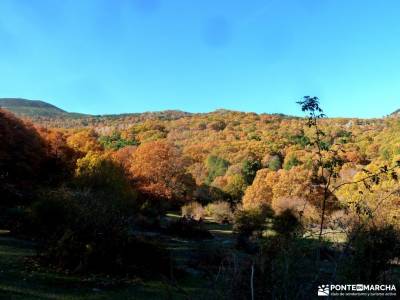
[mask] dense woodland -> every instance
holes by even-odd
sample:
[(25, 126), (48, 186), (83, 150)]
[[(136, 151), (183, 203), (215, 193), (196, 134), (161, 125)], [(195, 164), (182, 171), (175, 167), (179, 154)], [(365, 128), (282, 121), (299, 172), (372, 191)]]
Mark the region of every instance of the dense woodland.
[[(213, 235), (203, 226), (207, 220), (232, 226), (233, 245), (221, 251), (209, 248), (196, 253), (194, 268), (209, 284), (207, 290), (212, 294), (197, 293), (198, 297), (221, 299), (310, 299), (318, 284), (333, 282), (358, 283), (380, 282), (399, 283), (398, 259), (400, 252), (399, 216), (400, 194), (397, 171), (400, 164), (400, 119), (396, 117), (377, 119), (325, 118), (317, 98), (306, 97), (298, 103), (306, 118), (219, 110), (211, 113), (192, 114), (175, 111), (115, 116), (57, 116), (25, 118), (0, 109), (0, 165), (1, 227), (18, 237), (34, 241), (37, 245), (37, 264), (68, 274), (110, 274), (118, 278), (135, 277), (166, 280), (175, 286), (180, 286), (180, 279), (189, 276), (190, 270), (181, 266), (163, 243), (166, 237), (194, 240), (212, 239)], [(172, 220), (166, 218), (167, 212), (179, 212), (180, 218)]]

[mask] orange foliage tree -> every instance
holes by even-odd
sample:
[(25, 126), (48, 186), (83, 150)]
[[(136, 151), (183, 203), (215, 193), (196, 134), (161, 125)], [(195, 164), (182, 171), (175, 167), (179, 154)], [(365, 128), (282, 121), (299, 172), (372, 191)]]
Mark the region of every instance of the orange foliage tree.
[(260, 169), (257, 173), (252, 185), (247, 188), (244, 195), (243, 200), (243, 208), (247, 209), (264, 206), (270, 206), (272, 202), (273, 196), (273, 187), (279, 179), (279, 174), (268, 169)]
[(156, 198), (172, 200), (186, 200), (190, 198), (195, 186), (194, 178), (187, 172), (188, 163), (182, 156), (181, 151), (173, 145), (163, 140), (159, 140), (150, 142), (140, 145), (132, 155), (129, 169), (136, 185), (141, 192)]
[(71, 176), (75, 167), (76, 160), (78, 157), (78, 153), (68, 146), (67, 141), (67, 136), (62, 132), (58, 130), (52, 130), (45, 128), (37, 128), (40, 135), (46, 142), (46, 150), (48, 159), (43, 167), (43, 171), (48, 174), (52, 174), (52, 181), (57, 182), (70, 176)]

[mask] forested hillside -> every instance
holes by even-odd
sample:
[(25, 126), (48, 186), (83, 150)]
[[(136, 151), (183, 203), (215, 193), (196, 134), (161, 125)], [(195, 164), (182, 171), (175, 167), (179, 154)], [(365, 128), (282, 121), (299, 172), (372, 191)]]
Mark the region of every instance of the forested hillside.
[[(168, 285), (189, 275), (213, 285), (213, 296), (242, 299), (252, 294), (254, 298), (283, 297), (305, 299), (313, 286), (312, 279), (317, 272), (319, 281), (387, 281), (381, 277), (398, 267), (392, 261), (397, 257), (400, 243), (399, 228), (400, 197), (398, 181), (398, 169), (400, 165), (400, 118), (370, 119), (325, 118), (317, 98), (305, 97), (299, 104), (306, 117), (248, 113), (224, 110), (199, 114), (191, 114), (177, 111), (109, 116), (90, 116), (70, 117), (64, 113), (45, 116), (38, 114), (21, 119), (4, 109), (0, 109), (0, 172), (2, 205), (1, 226), (16, 235), (37, 242), (39, 255), (34, 261), (42, 267), (80, 276), (91, 274), (109, 274), (126, 283), (126, 276), (168, 280)], [(184, 255), (176, 251), (175, 238), (192, 241), (214, 241), (211, 248), (204, 249), (201, 243)], [(365, 264), (372, 256), (382, 258), (369, 267)], [(397, 282), (398, 277), (391, 275), (390, 280)], [(247, 284), (251, 275), (251, 287)]]

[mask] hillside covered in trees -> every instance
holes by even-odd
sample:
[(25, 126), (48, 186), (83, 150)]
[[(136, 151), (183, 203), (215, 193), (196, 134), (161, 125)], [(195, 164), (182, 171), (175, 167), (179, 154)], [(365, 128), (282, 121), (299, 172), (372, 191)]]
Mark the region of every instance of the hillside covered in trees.
[[(70, 116), (62, 111), (52, 114), (32, 113), (15, 115), (4, 108), (0, 110), (0, 160), (1, 226), (17, 237), (33, 241), (37, 247), (36, 265), (69, 275), (108, 274), (125, 282), (126, 276), (167, 280), (168, 284), (180, 291), (181, 279), (193, 276), (212, 286), (214, 299), (305, 299), (322, 282), (368, 282), (397, 283), (400, 242), (399, 228), (400, 196), (397, 171), (400, 164), (400, 120), (396, 117), (377, 119), (325, 118), (317, 98), (306, 97), (298, 103), (306, 118), (221, 110), (209, 113), (195, 114), (176, 111), (108, 116)], [(201, 245), (186, 256), (187, 261), (183, 266), (168, 245), (176, 238), (192, 241), (206, 241), (214, 239), (214, 247)], [(228, 239), (217, 232), (227, 230), (231, 233)], [(221, 227), (213, 232), (209, 227), (211, 223)], [(206, 296), (204, 286), (198, 295)], [(181, 216), (171, 220), (171, 214)]]

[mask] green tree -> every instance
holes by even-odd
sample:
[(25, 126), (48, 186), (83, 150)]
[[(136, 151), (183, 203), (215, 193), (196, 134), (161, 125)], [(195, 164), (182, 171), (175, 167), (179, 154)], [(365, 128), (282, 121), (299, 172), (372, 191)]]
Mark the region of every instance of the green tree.
[(277, 171), (282, 168), (282, 163), (280, 157), (278, 155), (274, 155), (268, 163), (268, 168), (273, 171)]
[(208, 172), (208, 177), (207, 175), (206, 183), (209, 184), (218, 176), (223, 176), (226, 172), (229, 166), (229, 162), (226, 160), (217, 156), (213, 155), (212, 155), (207, 158), (206, 164)]
[(99, 138), (99, 142), (105, 147), (103, 148), (117, 150), (123, 148), (127, 146), (136, 145), (140, 144), (139, 143), (135, 138), (127, 139), (122, 138), (121, 133), (119, 132), (113, 132), (111, 135), (107, 136), (102, 136)]
[(294, 154), (291, 154), (285, 161), (283, 167), (287, 171), (296, 166), (300, 165), (301, 163), (298, 159)]
[(256, 159), (251, 159), (251, 158), (245, 160), (242, 165), (242, 174), (245, 180), (248, 185), (251, 185), (255, 177), (258, 170), (261, 169), (262, 166), (260, 160)]

